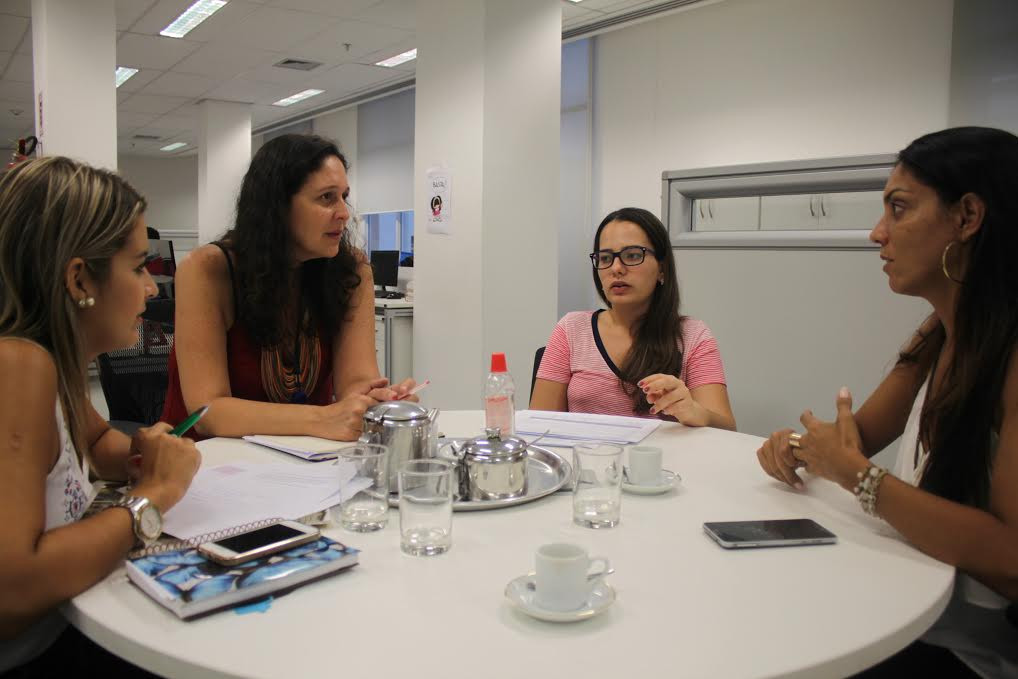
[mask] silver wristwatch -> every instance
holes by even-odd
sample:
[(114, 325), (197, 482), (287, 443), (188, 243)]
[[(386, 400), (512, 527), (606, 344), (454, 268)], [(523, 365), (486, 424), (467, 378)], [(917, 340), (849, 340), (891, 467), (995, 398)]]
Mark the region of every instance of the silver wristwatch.
[(158, 508), (145, 497), (126, 496), (113, 503), (111, 507), (124, 507), (131, 513), (133, 530), (136, 537), (136, 547), (147, 547), (156, 541), (162, 533), (162, 517)]

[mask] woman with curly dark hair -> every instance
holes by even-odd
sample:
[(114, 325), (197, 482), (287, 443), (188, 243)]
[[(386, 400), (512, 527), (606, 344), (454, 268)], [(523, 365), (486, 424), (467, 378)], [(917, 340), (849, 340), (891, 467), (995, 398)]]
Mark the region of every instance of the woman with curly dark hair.
[(317, 136), (292, 134), (277, 137), (258, 149), (245, 176), (238, 196), (236, 224), (220, 241), (195, 249), (179, 266), (176, 277), (176, 335), (163, 421), (178, 422), (202, 404), (213, 406), (197, 426), (198, 436), (240, 436), (250, 434), (308, 434), (342, 441), (358, 437), (364, 410), (379, 401), (402, 397), (414, 385), (411, 379), (391, 389), (378, 372), (374, 344), (374, 301), (371, 269), (362, 252), (351, 245), (347, 224), (350, 218), (347, 161), (333, 142)]

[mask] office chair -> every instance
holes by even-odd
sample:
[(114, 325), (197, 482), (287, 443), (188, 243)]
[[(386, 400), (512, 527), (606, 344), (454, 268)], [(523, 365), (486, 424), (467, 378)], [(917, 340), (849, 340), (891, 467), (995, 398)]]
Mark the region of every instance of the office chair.
[(100, 354), (97, 358), (100, 381), (109, 410), (110, 424), (117, 429), (131, 436), (139, 427), (153, 425), (161, 416), (168, 384), (168, 362), (173, 343), (173, 325), (144, 320), (138, 330), (138, 342), (130, 348)]
[[(536, 350), (534, 360), (533, 367), (532, 380), (530, 394), (531, 400), (533, 393), (539, 368), (545, 351), (545, 347), (541, 347)], [(529, 406), (529, 400), (528, 402), (528, 408)]]

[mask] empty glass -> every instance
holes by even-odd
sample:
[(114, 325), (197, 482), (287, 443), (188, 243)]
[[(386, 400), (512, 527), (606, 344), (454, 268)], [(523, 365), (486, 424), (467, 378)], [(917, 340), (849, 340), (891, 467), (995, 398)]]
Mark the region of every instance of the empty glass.
[(591, 528), (610, 528), (618, 524), (620, 516), (623, 448), (619, 446), (600, 442), (576, 444), (573, 448), (574, 470), (575, 478), (573, 490), (573, 522)]
[(419, 459), (405, 462), (398, 472), (401, 548), (404, 553), (416, 556), (429, 556), (444, 553), (451, 547), (451, 530), (453, 495), (453, 465), (447, 461), (435, 459)]
[(389, 486), (388, 481), (388, 464), (389, 452), (386, 446), (374, 444), (359, 443), (338, 451), (339, 464), (352, 465), (355, 471), (353, 478), (344, 488), (339, 509), (339, 521), (345, 529), (360, 532), (367, 532), (383, 529), (387, 523)]

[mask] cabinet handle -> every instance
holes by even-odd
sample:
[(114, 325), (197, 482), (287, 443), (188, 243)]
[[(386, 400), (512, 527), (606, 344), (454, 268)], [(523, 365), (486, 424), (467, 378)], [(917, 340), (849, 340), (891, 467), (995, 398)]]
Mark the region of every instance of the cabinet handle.
[(827, 215), (825, 207), (825, 200), (826, 196), (821, 194), (820, 199), (820, 203), (821, 213), (823, 217), (826, 217)]
[(809, 206), (811, 217), (816, 217), (816, 214), (814, 206), (814, 202), (815, 196), (811, 195), (810, 197)]
[(708, 211), (709, 215), (712, 220), (714, 219), (712, 208), (713, 201), (712, 199), (708, 201)]
[(702, 221), (704, 219), (703, 204), (703, 199), (701, 199), (697, 201), (698, 204), (699, 214)]

